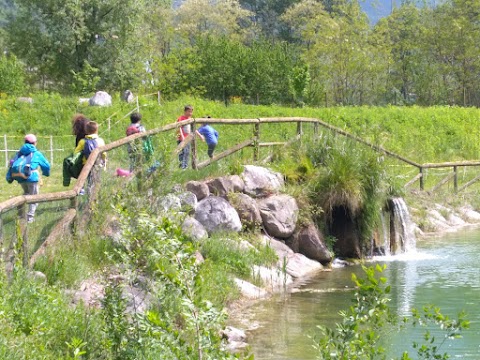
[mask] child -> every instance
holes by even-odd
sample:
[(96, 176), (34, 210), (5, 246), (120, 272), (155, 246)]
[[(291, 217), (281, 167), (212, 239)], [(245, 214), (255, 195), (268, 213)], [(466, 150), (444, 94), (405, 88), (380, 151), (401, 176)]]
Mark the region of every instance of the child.
[[(142, 151), (139, 149), (138, 142), (129, 143), (127, 148), (129, 156), (130, 162), (130, 167), (129, 171), (132, 172), (137, 169), (142, 162), (142, 155), (148, 160), (153, 154), (153, 148), (152, 143), (150, 137), (144, 137), (142, 143)], [(146, 131), (145, 127), (141, 124), (142, 114), (135, 112), (130, 115), (131, 124), (127, 127), (126, 132), (126, 137), (137, 133), (142, 133)]]
[[(50, 174), (50, 165), (48, 161), (42, 153), (36, 149), (37, 139), (34, 134), (27, 134), (24, 139), (25, 143), (20, 149), (17, 155), (10, 161), (11, 165), (8, 170), (6, 177), (7, 182), (11, 183), (16, 179), (21, 186), (25, 195), (34, 195), (39, 193), (39, 182), (40, 178), (39, 171), (39, 166), (43, 175), (48, 177)], [(34, 216), (38, 203), (33, 203), (29, 205), (27, 220), (29, 224), (34, 221)], [(23, 161), (23, 169), (18, 168), (18, 164)]]
[[(188, 162), (190, 151), (190, 142), (180, 151), (179, 156), (179, 167), (182, 169), (186, 169), (188, 166)], [(177, 139), (177, 144), (180, 144), (191, 132), (191, 128), (190, 124), (188, 124), (180, 127)], [(185, 121), (191, 118), (193, 114), (193, 106), (189, 105), (184, 106), (184, 114), (177, 119), (177, 122)], [(204, 137), (196, 130), (197, 135), (204, 141)]]
[[(203, 135), (207, 144), (208, 148), (207, 153), (210, 159), (213, 158), (213, 153), (218, 142), (219, 135), (217, 131), (206, 122), (198, 129), (199, 133)], [(208, 119), (211, 116), (207, 116)]]
[[(81, 139), (78, 144), (74, 151), (74, 155), (81, 152), (83, 154), (82, 163), (84, 166), (89, 156), (94, 149), (101, 146), (104, 146), (105, 144), (104, 140), (98, 136), (98, 124), (93, 121), (89, 121), (85, 126), (85, 138)], [(95, 165), (104, 168), (106, 167), (106, 153), (104, 152), (99, 160)], [(93, 168), (87, 180), (87, 187), (90, 191), (93, 184), (93, 180), (92, 176), (97, 173)]]

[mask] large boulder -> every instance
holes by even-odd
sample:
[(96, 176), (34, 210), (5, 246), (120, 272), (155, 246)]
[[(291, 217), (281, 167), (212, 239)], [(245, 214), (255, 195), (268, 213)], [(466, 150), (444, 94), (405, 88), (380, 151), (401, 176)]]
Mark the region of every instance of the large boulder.
[(269, 195), (273, 193), (277, 193), (284, 185), (284, 181), (283, 176), (279, 173), (274, 172), (266, 168), (252, 165), (245, 165), (243, 173), (241, 175), (245, 185), (244, 192), (252, 196), (257, 197), (261, 197)]
[(226, 197), (229, 193), (242, 192), (244, 188), (244, 183), (242, 179), (237, 175), (228, 176), (220, 177), (213, 179), (207, 182), (207, 185), (211, 194), (213, 194), (217, 196)]
[(318, 262), (310, 259), (303, 255), (298, 253), (293, 253), (295, 254), (291, 254), (280, 262), (279, 259), (279, 266), (283, 267), (284, 265), (287, 273), (294, 278), (298, 278), (307, 276), (319, 271), (323, 269), (322, 265)]
[(323, 237), (314, 224), (310, 224), (302, 227), (297, 231), (296, 231), (292, 237), (286, 241), (286, 244), (291, 247), (292, 250), (300, 253), (311, 259), (315, 260), (323, 264), (327, 264), (332, 260), (332, 256), (324, 242)]
[(274, 237), (284, 239), (289, 238), (294, 232), (296, 225), (298, 214), (298, 206), (296, 200), (291, 196), (284, 194), (274, 195), (264, 199), (259, 200), (258, 203), (261, 216), (263, 221), (263, 225), (268, 234)]
[(269, 293), (265, 290), (250, 283), (244, 280), (238, 279), (234, 279), (235, 282), (240, 291), (241, 295), (249, 299), (260, 299), (265, 298), (269, 296)]
[(215, 196), (209, 196), (198, 203), (195, 214), (195, 219), (199, 221), (206, 229), (210, 233), (221, 231), (234, 231), (239, 232), (242, 228), (241, 222), (237, 212), (225, 199)]
[(187, 216), (184, 220), (182, 226), (181, 226), (183, 233), (193, 239), (197, 240), (201, 240), (207, 238), (208, 238), (208, 234), (206, 230), (202, 224), (194, 218), (189, 216)]
[(208, 185), (202, 182), (196, 181), (188, 181), (185, 186), (186, 190), (191, 192), (195, 194), (197, 198), (198, 201), (202, 200), (210, 195), (210, 193)]
[(194, 213), (195, 210), (198, 203), (196, 195), (191, 192), (188, 191), (177, 194), (177, 196), (180, 201), (181, 207), (183, 211), (187, 211), (190, 213)]
[(239, 216), (241, 221), (245, 228), (252, 230), (260, 226), (262, 222), (262, 220), (257, 202), (254, 199), (247, 195), (242, 193), (235, 193), (228, 195), (228, 199), (231, 204), (235, 209)]
[(260, 241), (262, 245), (267, 246), (273, 249), (275, 252), (280, 262), (281, 261), (282, 262), (284, 258), (286, 258), (294, 253), (294, 251), (282, 241), (272, 238), (266, 235), (260, 237)]
[(110, 95), (106, 92), (102, 91), (97, 91), (94, 96), (92, 96), (89, 100), (89, 105), (92, 106), (111, 106), (112, 104), (112, 99)]
[(254, 265), (253, 270), (253, 278), (260, 279), (263, 283), (265, 288), (269, 291), (273, 292), (277, 292), (287, 290), (286, 288), (293, 283), (292, 277), (285, 271), (281, 269), (277, 268), (266, 268), (268, 267)]

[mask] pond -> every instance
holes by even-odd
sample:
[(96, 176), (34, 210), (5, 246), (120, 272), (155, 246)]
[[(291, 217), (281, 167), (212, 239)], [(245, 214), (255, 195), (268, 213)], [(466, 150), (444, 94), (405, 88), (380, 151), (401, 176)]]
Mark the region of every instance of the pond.
[[(448, 353), (454, 358), (480, 359), (480, 312), (477, 307), (480, 297), (480, 230), (469, 230), (434, 238), (423, 239), (417, 243), (417, 249), (415, 253), (389, 257), (378, 257), (375, 261), (388, 266), (385, 274), (392, 289), (390, 304), (399, 316), (409, 316), (413, 308), (421, 310), (423, 306), (433, 304), (439, 308), (443, 314), (453, 318), (463, 309), (467, 314), (466, 318), (471, 321), (470, 328), (464, 332), (462, 339), (448, 340), (443, 344), (441, 350)], [(315, 333), (317, 325), (332, 326), (341, 319), (338, 312), (350, 306), (354, 291), (351, 277), (352, 271), (359, 275), (363, 273), (360, 266), (354, 266), (321, 273), (301, 286), (297, 292), (258, 303), (249, 309), (244, 317), (244, 322), (258, 328), (248, 333), (250, 343), (256, 360), (308, 360), (315, 359), (316, 355), (312, 345), (313, 341), (310, 336)], [(387, 346), (391, 358), (398, 358), (403, 351), (409, 351), (410, 356), (415, 358), (411, 345), (413, 340), (420, 341), (424, 330), (420, 328), (412, 331), (393, 334), (389, 334)]]

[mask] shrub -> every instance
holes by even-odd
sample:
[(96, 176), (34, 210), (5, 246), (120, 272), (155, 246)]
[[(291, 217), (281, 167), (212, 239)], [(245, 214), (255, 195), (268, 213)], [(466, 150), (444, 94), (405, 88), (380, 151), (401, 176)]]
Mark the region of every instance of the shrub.
[(20, 94), (25, 88), (25, 72), (23, 66), (17, 59), (13, 54), (9, 56), (5, 55), (0, 56), (0, 93), (13, 94), (11, 95)]

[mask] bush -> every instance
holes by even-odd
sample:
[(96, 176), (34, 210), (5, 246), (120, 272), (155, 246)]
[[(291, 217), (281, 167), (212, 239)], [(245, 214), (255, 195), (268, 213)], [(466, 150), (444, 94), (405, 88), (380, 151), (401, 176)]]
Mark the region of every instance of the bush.
[(4, 54), (0, 58), (0, 93), (4, 93), (13, 95), (21, 93), (25, 88), (25, 72), (22, 64), (18, 61), (16, 57), (12, 55), (8, 56)]

